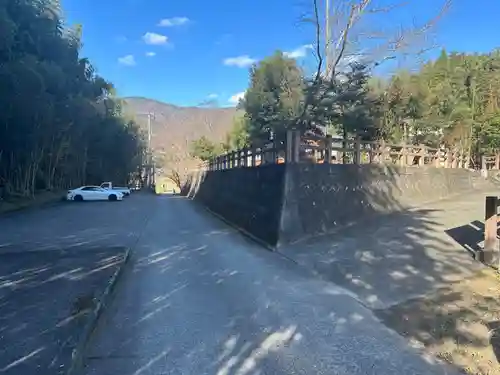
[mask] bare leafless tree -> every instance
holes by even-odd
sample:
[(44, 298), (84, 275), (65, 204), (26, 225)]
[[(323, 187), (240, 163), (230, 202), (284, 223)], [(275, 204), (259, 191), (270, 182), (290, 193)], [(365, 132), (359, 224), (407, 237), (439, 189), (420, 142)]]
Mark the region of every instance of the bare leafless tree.
[(325, 0), (324, 7), (320, 6), (319, 0), (312, 0), (312, 15), (301, 17), (302, 20), (313, 25), (315, 32), (313, 48), (317, 61), (314, 74), (311, 83), (311, 88), (306, 95), (304, 109), (297, 123), (300, 129), (310, 127), (309, 120), (307, 116), (308, 111), (325, 98), (330, 88), (334, 86), (338, 74), (347, 66), (355, 62), (360, 63), (367, 67), (375, 67), (386, 61), (410, 55), (420, 56), (430, 49), (435, 48), (436, 44), (432, 40), (432, 31), (451, 6), (452, 0), (435, 0), (438, 4), (435, 13), (427, 19), (418, 21), (414, 19), (409, 22), (398, 21), (398, 11), (410, 12), (409, 5), (415, 4), (420, 0), (383, 0), (383, 5), (378, 5), (382, 0)]
[(178, 170), (171, 170), (170, 174), (167, 177), (171, 179), (178, 188), (180, 189), (182, 188), (183, 178), (182, 180), (180, 173), (179, 174)]
[(429, 18), (422, 20), (404, 20), (401, 15), (412, 11), (410, 5), (415, 4), (420, 0), (396, 0), (392, 2), (384, 0), (382, 6), (380, 0), (325, 0), (323, 8), (317, 0), (312, 0), (313, 6), (312, 16), (304, 19), (313, 24), (315, 31), (315, 53), (317, 60), (316, 78), (320, 76), (333, 80), (340, 67), (354, 61), (358, 61), (368, 65), (376, 66), (388, 60), (410, 55), (420, 55), (437, 45), (432, 41), (432, 31), (451, 6), (452, 0), (436, 0), (436, 10)]

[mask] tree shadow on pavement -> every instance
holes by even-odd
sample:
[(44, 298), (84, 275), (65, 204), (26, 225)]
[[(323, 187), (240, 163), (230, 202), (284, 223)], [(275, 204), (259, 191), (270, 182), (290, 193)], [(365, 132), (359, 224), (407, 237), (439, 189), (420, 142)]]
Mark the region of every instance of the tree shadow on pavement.
[[(131, 268), (110, 308), (105, 312), (86, 357), (86, 367), (82, 373), (96, 375), (118, 373), (126, 375), (137, 374), (209, 374), (226, 375), (305, 374), (334, 373), (355, 375), (446, 374), (445, 369), (431, 358), (422, 359), (418, 352), (406, 347), (403, 339), (380, 324), (371, 311), (363, 307), (342, 289), (313, 277), (300, 267), (258, 247), (214, 220), (211, 227), (195, 235), (187, 231), (179, 240), (170, 242), (163, 247), (147, 246), (135, 257)], [(193, 215), (191, 223), (196, 230), (197, 226)], [(228, 248), (220, 246), (222, 240)]]
[(470, 374), (488, 374), (495, 375), (500, 374), (500, 361), (499, 357), (500, 343), (498, 336), (500, 313), (500, 280), (488, 271), (477, 276), (449, 286), (423, 298), (419, 298), (376, 312), (384, 323), (406, 337), (425, 346), (430, 353), (465, 370)]
[[(382, 308), (421, 295), (429, 293), (440, 287), (472, 275), (482, 267), (457, 243), (444, 232), (456, 222), (463, 222), (462, 200), (471, 199), (469, 195), (430, 203), (422, 203), (419, 208), (414, 208), (417, 203), (426, 201), (426, 190), (434, 186), (411, 180), (411, 172), (407, 175), (389, 168), (373, 166), (367, 173), (356, 173), (350, 183), (342, 189), (336, 187), (335, 175), (329, 176), (322, 172), (322, 179), (314, 186), (304, 178), (303, 189), (311, 198), (305, 198), (301, 212), (306, 212), (310, 222), (323, 227), (326, 234), (284, 246), (278, 250), (293, 260), (314, 270), (321, 276), (352, 291), (366, 305), (373, 308)], [(339, 227), (328, 233), (328, 228), (338, 216), (340, 211)], [(337, 193), (329, 192), (328, 183)], [(440, 188), (438, 183), (434, 188)]]
[(99, 249), (57, 252), (5, 253), (0, 255), (0, 372), (7, 374), (32, 374), (36, 373), (53, 374), (65, 373), (71, 364), (74, 349), (81, 338), (82, 329), (113, 274), (122, 263), (125, 249), (121, 248)]
[[(347, 289), (366, 306), (379, 312), (387, 310), (392, 311), (391, 319), (401, 323), (397, 326), (386, 318), (385, 323), (403, 335), (412, 329), (412, 325), (422, 325), (418, 346), (429, 346), (432, 352), (434, 330), (439, 329), (438, 335), (448, 335), (450, 342), (454, 336), (467, 343), (464, 350), (470, 351), (470, 347), (490, 348), (489, 338), (485, 332), (461, 333), (454, 327), (461, 327), (469, 319), (477, 319), (500, 310), (500, 305), (494, 303), (496, 298), (486, 296), (479, 302), (453, 293), (434, 299), (429, 296), (475, 276), (486, 268), (471, 256), (479, 243), (478, 230), (467, 228), (456, 229), (466, 222), (477, 226), (484, 213), (484, 197), (481, 190), (473, 194), (465, 192), (446, 199), (447, 188), (439, 182), (426, 181), (422, 182), (412, 180), (410, 168), (407, 176), (374, 166), (369, 173), (357, 173), (346, 186), (336, 180), (334, 171), (329, 175), (324, 173), (316, 185), (312, 183), (315, 179), (302, 177), (302, 190), (306, 193), (301, 211), (307, 213), (304, 226), (309, 225), (310, 231), (321, 235), (281, 247), (279, 251), (289, 258), (313, 270), (319, 276)], [(440, 312), (441, 306), (459, 304), (461, 300), (467, 301), (460, 312)], [(431, 188), (444, 190), (442, 199), (431, 200), (425, 195)], [(475, 361), (488, 368), (492, 356), (479, 358), (463, 356), (465, 361)], [(426, 310), (413, 305), (404, 310), (405, 302), (426, 295), (418, 300), (425, 304)], [(456, 358), (452, 362), (461, 368), (468, 366)], [(358, 220), (351, 220), (352, 214), (351, 209), (358, 213)], [(339, 216), (338, 227), (331, 231), (333, 222)], [(490, 288), (500, 283), (491, 281), (485, 284)], [(485, 319), (482, 323), (483, 329), (489, 321)]]

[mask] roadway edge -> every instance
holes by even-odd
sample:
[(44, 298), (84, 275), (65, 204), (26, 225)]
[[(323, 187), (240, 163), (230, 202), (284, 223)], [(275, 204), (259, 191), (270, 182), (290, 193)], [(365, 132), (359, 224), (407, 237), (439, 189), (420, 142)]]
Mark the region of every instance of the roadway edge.
[(0, 210), (0, 217), (5, 217), (19, 213), (29, 212), (62, 205), (66, 203), (66, 200), (61, 197), (54, 197), (54, 198), (41, 203), (22, 206), (19, 206), (4, 210)]
[(218, 214), (202, 204), (201, 205), (206, 211), (212, 215), (232, 228), (236, 230), (249, 239), (270, 251), (275, 252), (277, 251), (277, 248), (272, 246), (254, 235), (250, 233), (246, 230), (236, 225), (219, 214)]
[(127, 247), (124, 254), (122, 263), (117, 269), (111, 277), (105, 289), (101, 295), (89, 317), (83, 329), (83, 332), (72, 353), (72, 358), (70, 367), (66, 373), (68, 375), (74, 375), (81, 369), (83, 362), (83, 358), (86, 347), (106, 306), (109, 302), (111, 300), (112, 294), (130, 258), (130, 248)]

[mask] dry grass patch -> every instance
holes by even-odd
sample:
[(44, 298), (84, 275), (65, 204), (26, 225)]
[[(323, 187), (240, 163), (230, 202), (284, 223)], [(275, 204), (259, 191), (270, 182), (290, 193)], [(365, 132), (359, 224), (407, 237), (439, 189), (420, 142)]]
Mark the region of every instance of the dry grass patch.
[(377, 314), (387, 325), (412, 341), (421, 343), (429, 353), (462, 369), (468, 374), (481, 375), (500, 375), (500, 276), (495, 270), (486, 270), (474, 277), (462, 281), (440, 290), (434, 294), (409, 301), (384, 310), (377, 310)]

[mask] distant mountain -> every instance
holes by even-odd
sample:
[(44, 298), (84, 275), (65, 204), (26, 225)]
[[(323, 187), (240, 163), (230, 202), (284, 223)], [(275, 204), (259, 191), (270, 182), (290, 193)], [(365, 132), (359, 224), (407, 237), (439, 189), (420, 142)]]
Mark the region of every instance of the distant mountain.
[(123, 99), (126, 104), (125, 109), (126, 113), (133, 117), (143, 130), (147, 133), (147, 113), (154, 113), (151, 123), (152, 139), (152, 147), (156, 156), (165, 161), (174, 168), (182, 170), (191, 168), (197, 164), (189, 155), (191, 141), (204, 136), (215, 142), (221, 142), (232, 126), (234, 117), (237, 112), (236, 108), (192, 107), (181, 107), (141, 97), (128, 97)]

